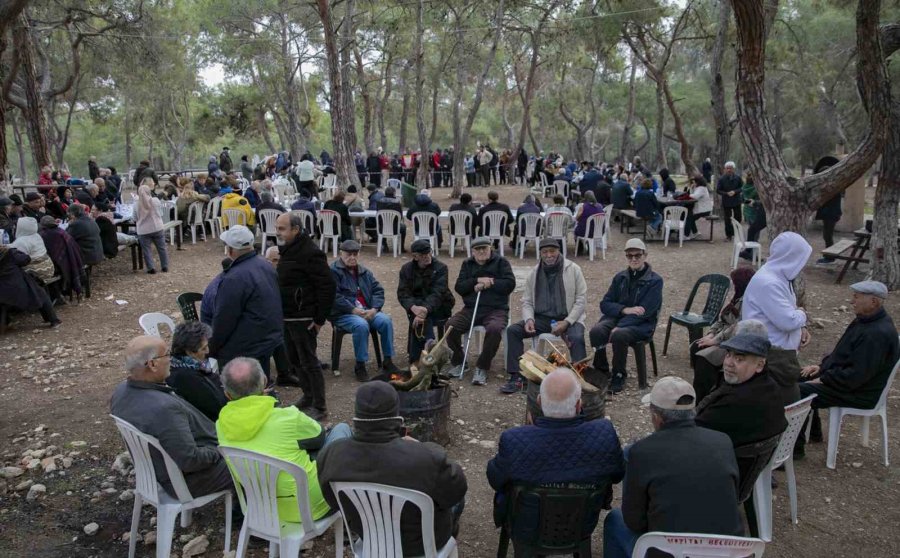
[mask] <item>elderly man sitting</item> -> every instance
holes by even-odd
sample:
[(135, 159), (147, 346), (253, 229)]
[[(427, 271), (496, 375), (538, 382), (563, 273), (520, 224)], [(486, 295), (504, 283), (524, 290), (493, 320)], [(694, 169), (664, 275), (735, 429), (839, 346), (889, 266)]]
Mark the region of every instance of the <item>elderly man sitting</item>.
[[(819, 365), (806, 366), (801, 371), (802, 382), (799, 386), (802, 399), (815, 393), (816, 397), (812, 402), (813, 410), (810, 442), (822, 442), (822, 433), (818, 409), (839, 406), (870, 409), (876, 406), (900, 353), (896, 326), (883, 307), (888, 292), (885, 284), (875, 281), (863, 281), (850, 286), (852, 293), (851, 303), (856, 317), (849, 325), (832, 352), (825, 357)], [(799, 458), (805, 454), (805, 439), (800, 435), (795, 446), (794, 456)]]
[(524, 385), (519, 372), (519, 359), (523, 353), (523, 338), (531, 338), (544, 333), (550, 333), (561, 338), (568, 347), (572, 362), (576, 362), (586, 357), (584, 334), (584, 320), (586, 305), (586, 283), (581, 268), (575, 263), (562, 257), (558, 241), (553, 239), (542, 239), (540, 243), (541, 262), (532, 270), (527, 279), (522, 299), (522, 320), (507, 327), (507, 370), (510, 376), (509, 381), (499, 389), (501, 393), (510, 394), (520, 391)]
[[(324, 431), (320, 424), (300, 411), (296, 406), (276, 407), (276, 399), (264, 393), (266, 377), (257, 359), (239, 357), (230, 361), (222, 371), (222, 382), (229, 401), (220, 412), (216, 425), (220, 445), (246, 449), (296, 464), (306, 471), (307, 476), (312, 515), (315, 520), (330, 514), (330, 509), (323, 497), (319, 484), (316, 464), (310, 457), (310, 452), (319, 450), (335, 440), (350, 437), (350, 427), (345, 424), (338, 424), (329, 432)], [(276, 486), (279, 521), (297, 523), (301, 521), (297, 500), (297, 488), (295, 482), (286, 475), (279, 475)]]
[(429, 239), (418, 239), (411, 244), (412, 260), (401, 266), (397, 291), (398, 300), (406, 312), (410, 323), (408, 343), (409, 364), (417, 363), (427, 341), (434, 338), (434, 326), (436, 321), (449, 319), (455, 300), (448, 286), (448, 266), (433, 257)]
[[(538, 400), (544, 416), (537, 418), (535, 424), (515, 427), (501, 434), (497, 455), (487, 464), (487, 480), (496, 492), (495, 505), (502, 510), (507, 504), (505, 494), (513, 484), (541, 485), (551, 483), (576, 483), (580, 485), (606, 485), (606, 496), (603, 502), (596, 502), (597, 506), (589, 512), (590, 520), (584, 523), (585, 534), (589, 536), (596, 526), (601, 507), (608, 509), (612, 499), (612, 484), (620, 482), (624, 476), (625, 466), (620, 442), (612, 423), (605, 418), (586, 422), (581, 412), (581, 385), (572, 371), (566, 368), (558, 368), (549, 374), (542, 382)], [(525, 502), (517, 509), (512, 536), (513, 541), (539, 528), (539, 510), (530, 502)]]
[[(131, 340), (125, 348), (125, 362), (128, 378), (116, 388), (111, 398), (110, 410), (111, 414), (128, 422), (142, 432), (157, 438), (163, 448), (173, 459), (183, 474), (192, 496), (196, 497), (232, 488), (231, 476), (223, 459), (217, 450), (217, 438), (214, 423), (196, 408), (176, 394), (165, 382), (170, 370), (170, 354), (164, 341), (158, 337), (141, 336)], [(151, 450), (157, 480), (171, 496), (175, 494), (161, 454)]]

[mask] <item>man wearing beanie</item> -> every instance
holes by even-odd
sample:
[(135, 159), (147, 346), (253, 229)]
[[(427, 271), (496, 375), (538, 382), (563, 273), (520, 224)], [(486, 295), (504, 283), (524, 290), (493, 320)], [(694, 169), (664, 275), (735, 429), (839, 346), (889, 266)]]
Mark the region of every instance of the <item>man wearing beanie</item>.
[[(463, 509), (468, 484), (460, 464), (449, 460), (443, 447), (430, 442), (422, 443), (404, 435), (403, 419), (399, 415), (399, 397), (395, 388), (386, 382), (374, 381), (363, 385), (357, 390), (352, 438), (335, 441), (323, 449), (317, 458), (318, 479), (323, 495), (332, 509), (338, 509), (338, 503), (330, 483), (335, 482), (371, 482), (420, 491), (428, 495), (434, 502), (434, 530), (436, 547), (441, 549), (458, 531), (458, 521)], [(421, 516), (418, 508), (410, 505), (403, 509), (400, 524), (403, 556), (419, 556), (423, 554)], [(362, 535), (360, 519), (352, 505), (345, 505), (346, 519), (354, 538)]]

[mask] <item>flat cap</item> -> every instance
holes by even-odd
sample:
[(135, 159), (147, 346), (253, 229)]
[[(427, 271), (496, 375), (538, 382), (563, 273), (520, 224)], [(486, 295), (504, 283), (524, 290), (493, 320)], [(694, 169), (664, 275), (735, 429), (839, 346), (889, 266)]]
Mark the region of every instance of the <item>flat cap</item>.
[(431, 252), (431, 246), (429, 240), (425, 239), (420, 239), (415, 241), (411, 245), (411, 251), (414, 253), (425, 254)]
[(0, 208), (9, 206), (13, 204), (12, 200), (7, 197), (3, 196), (1, 197), (0, 198)]
[(886, 299), (888, 294), (888, 290), (885, 284), (878, 281), (866, 280), (851, 285), (850, 289), (855, 292), (862, 294), (872, 295), (882, 299)]
[(762, 336), (749, 333), (742, 333), (734, 336), (719, 345), (722, 348), (735, 353), (755, 355), (763, 357), (767, 357), (771, 344), (767, 338)]
[(472, 242), (471, 246), (474, 248), (486, 246), (492, 246), (491, 238), (485, 236), (481, 236), (475, 238)]
[(540, 239), (539, 248), (541, 251), (545, 248), (553, 248), (560, 249), (560, 244), (558, 239), (548, 238)]
[(346, 240), (341, 243), (339, 247), (341, 251), (350, 252), (359, 252), (361, 247), (358, 241), (352, 240)]

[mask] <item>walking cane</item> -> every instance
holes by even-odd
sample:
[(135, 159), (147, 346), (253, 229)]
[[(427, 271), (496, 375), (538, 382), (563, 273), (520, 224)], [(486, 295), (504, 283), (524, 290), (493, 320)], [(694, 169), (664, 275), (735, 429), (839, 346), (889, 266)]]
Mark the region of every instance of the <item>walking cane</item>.
[(475, 324), (480, 297), (482, 291), (478, 291), (476, 297), (475, 305), (474, 305), (472, 321), (469, 329), (464, 352), (464, 358), (459, 378), (461, 380), (463, 379), (467, 364), (467, 357), (470, 343)]

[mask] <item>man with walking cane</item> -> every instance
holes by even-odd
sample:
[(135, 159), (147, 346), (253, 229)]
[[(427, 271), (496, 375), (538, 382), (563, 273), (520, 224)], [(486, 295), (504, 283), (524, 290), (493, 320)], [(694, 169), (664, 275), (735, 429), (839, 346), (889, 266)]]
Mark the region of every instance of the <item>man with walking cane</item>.
[(469, 339), (475, 326), (482, 326), (486, 329), (481, 352), (477, 361), (472, 381), (472, 385), (485, 385), (492, 360), (498, 349), (508, 322), (509, 298), (517, 283), (509, 261), (494, 252), (490, 238), (478, 237), (472, 243), (473, 256), (463, 263), (455, 287), (456, 292), (463, 297), (464, 307), (447, 321), (447, 325), (452, 327), (447, 336), (447, 344), (453, 352), (450, 375), (461, 379), (465, 371), (467, 352), (462, 349), (461, 337), (464, 332), (469, 332)]

